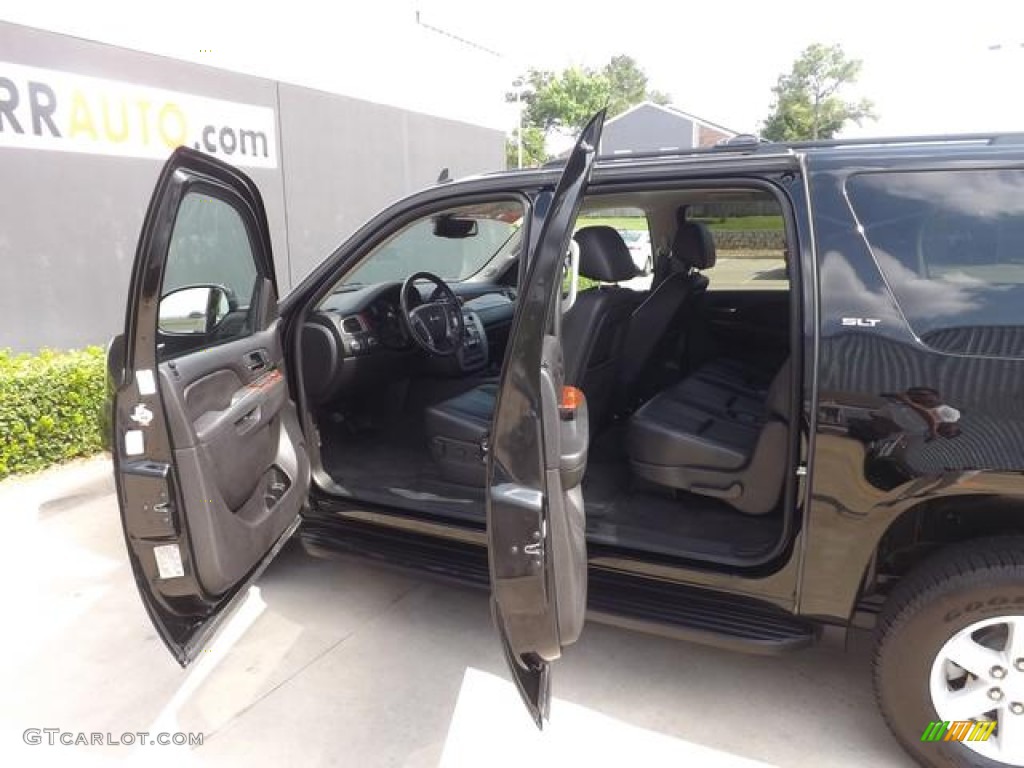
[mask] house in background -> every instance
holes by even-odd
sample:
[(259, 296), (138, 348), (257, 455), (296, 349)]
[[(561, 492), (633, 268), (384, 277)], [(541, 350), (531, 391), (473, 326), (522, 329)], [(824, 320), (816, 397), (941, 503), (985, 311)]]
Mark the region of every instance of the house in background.
[(719, 141), (736, 136), (737, 132), (695, 116), (672, 106), (663, 106), (648, 101), (637, 105), (607, 121), (604, 126), (601, 142), (601, 154), (606, 155), (665, 150), (683, 150), (712, 146)]

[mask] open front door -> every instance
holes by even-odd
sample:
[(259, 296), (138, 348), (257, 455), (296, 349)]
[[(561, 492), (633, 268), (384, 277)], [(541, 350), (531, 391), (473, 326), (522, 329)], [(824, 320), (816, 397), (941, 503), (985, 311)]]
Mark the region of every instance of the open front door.
[(488, 472), (487, 520), (492, 600), (495, 620), (513, 677), (539, 728), (548, 715), (550, 692), (550, 662), (579, 637), (585, 618), (587, 573), (584, 505), (580, 486), (586, 465), (589, 432), (586, 401), (579, 390), (564, 387), (562, 348), (560, 339), (563, 271), (573, 227), (593, 165), (604, 119), (602, 111), (583, 130), (548, 206), (538, 200), (531, 223), (528, 274), (520, 297), (500, 386), (492, 430)]
[(219, 618), (277, 552), (295, 528), (309, 487), (309, 461), (288, 384), (278, 326), (276, 285), (267, 219), (256, 185), (237, 169), (187, 148), (179, 148), (166, 163), (147, 211), (135, 259), (123, 335), (112, 342), (107, 361), (113, 389), (112, 447), (122, 522), (133, 572), (145, 607), (164, 642), (184, 667), (201, 651)]

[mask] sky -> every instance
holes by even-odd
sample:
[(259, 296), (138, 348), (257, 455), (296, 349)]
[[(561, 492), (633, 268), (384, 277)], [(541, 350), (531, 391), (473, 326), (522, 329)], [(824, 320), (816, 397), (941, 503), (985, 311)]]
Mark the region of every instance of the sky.
[(122, 0), (5, 0), (0, 6), (0, 19), (312, 87), (506, 130), (516, 127), (517, 110), (503, 100), (515, 77), (531, 67), (559, 70), (571, 66), (599, 67), (616, 54), (632, 55), (649, 76), (649, 86), (669, 93), (678, 108), (740, 132), (756, 132), (771, 107), (773, 84), (809, 43), (839, 43), (850, 56), (863, 60), (862, 78), (847, 96), (872, 98), (879, 120), (844, 129), (843, 136), (895, 135), (1024, 129), (1024, 100), (1018, 95), (1024, 69), (1024, 3), (1014, 0), (931, 0), (864, 0), (840, 5), (826, 0), (730, 0), (714, 3), (638, 0), (584, 3), (524, 0), (504, 4), (485, 0), (380, 0), (369, 2), (183, 0), (162, 4)]

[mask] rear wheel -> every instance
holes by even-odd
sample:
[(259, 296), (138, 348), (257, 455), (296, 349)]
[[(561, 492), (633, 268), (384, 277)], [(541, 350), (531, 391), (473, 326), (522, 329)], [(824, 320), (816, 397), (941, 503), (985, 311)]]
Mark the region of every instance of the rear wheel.
[(925, 766), (1024, 766), (1024, 537), (977, 540), (939, 553), (905, 578), (890, 597), (879, 623), (874, 672), (875, 694), (888, 725), (905, 748)]

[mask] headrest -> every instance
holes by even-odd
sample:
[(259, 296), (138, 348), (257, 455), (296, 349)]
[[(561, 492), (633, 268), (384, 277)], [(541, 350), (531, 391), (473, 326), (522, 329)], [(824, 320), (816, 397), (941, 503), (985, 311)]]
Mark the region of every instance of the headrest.
[(691, 221), (681, 223), (677, 231), (673, 243), (672, 253), (675, 260), (685, 266), (700, 270), (713, 268), (716, 262), (716, 253), (714, 241), (710, 232), (702, 223)]
[(638, 272), (628, 248), (619, 233), (613, 227), (601, 225), (583, 228), (577, 231), (574, 237), (580, 248), (579, 273), (585, 277), (602, 282), (617, 282), (630, 279), (636, 276)]

